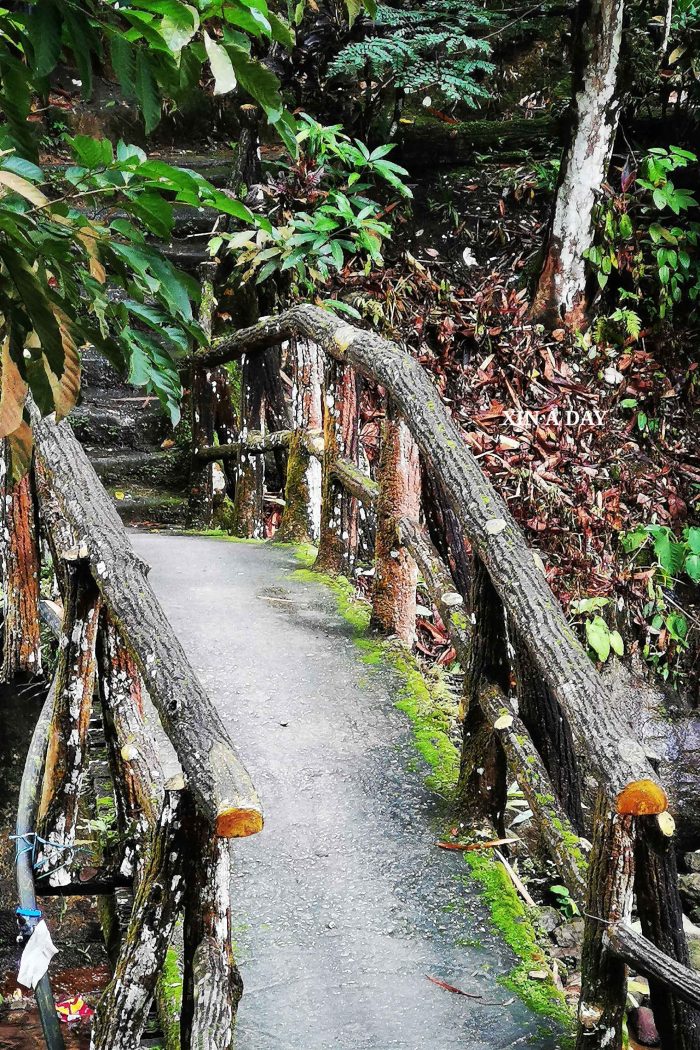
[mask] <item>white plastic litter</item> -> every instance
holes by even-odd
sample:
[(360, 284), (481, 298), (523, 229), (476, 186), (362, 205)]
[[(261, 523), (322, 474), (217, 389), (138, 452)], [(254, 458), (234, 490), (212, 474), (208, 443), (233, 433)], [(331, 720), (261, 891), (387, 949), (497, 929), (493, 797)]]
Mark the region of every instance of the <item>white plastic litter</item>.
[(43, 918), (35, 928), (23, 951), (17, 981), (22, 985), (33, 989), (46, 973), (51, 960), (58, 950), (53, 943), (47, 926)]

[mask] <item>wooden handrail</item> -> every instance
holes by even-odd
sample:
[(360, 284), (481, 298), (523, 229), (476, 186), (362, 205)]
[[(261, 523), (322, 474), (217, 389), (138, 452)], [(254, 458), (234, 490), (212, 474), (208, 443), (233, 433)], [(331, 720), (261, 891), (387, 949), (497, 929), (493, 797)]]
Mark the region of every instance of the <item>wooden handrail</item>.
[(527, 643), (533, 661), (567, 717), (578, 749), (612, 796), (619, 813), (644, 814), (663, 812), (667, 807), (667, 796), (641, 745), (629, 735), (614, 714), (614, 706), (607, 687), (575, 635), (514, 519), (470, 452), (459, 429), (420, 363), (408, 351), (370, 332), (366, 332), (317, 307), (302, 304), (230, 335), (192, 356), (197, 364), (222, 363), (298, 336), (313, 341), (332, 358), (383, 386), (402, 414), (422, 452), (427, 467), (439, 478), (458, 521), (487, 569), (508, 614)]

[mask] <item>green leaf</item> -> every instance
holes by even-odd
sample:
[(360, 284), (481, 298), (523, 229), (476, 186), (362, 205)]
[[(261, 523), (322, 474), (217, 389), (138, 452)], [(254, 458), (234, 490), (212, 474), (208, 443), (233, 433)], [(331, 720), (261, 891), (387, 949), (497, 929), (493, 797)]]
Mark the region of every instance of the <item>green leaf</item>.
[(262, 107), (266, 114), (270, 123), (274, 124), (281, 119), (283, 108), (279, 81), (274, 73), (257, 60), (253, 59), (243, 51), (237, 48), (229, 47), (227, 51), (240, 86)]
[(624, 655), (624, 643), (620, 633), (616, 630), (614, 630), (609, 633), (610, 644), (613, 651), (620, 657)]
[(269, 10), (268, 17), (272, 34), (272, 39), (290, 50), (295, 46), (296, 40), (295, 35), (288, 23), (273, 12)]
[(144, 48), (139, 48), (136, 57), (134, 83), (134, 91), (143, 116), (146, 133), (152, 132), (161, 120), (161, 102), (156, 82), (150, 64), (147, 52)]
[(33, 7), (28, 27), (29, 36), (31, 40), (34, 60), (34, 67), (38, 76), (45, 76), (52, 72), (56, 65), (60, 56), (62, 43), (62, 17), (56, 4), (51, 0), (43, 0)]
[(127, 100), (135, 99), (136, 93), (135, 83), (136, 77), (136, 49), (122, 34), (116, 34), (110, 37), (110, 55), (112, 67), (124, 95)]
[(214, 90), (214, 95), (226, 94), (233, 90), (237, 82), (231, 58), (224, 46), (211, 38), (205, 30), (203, 37), (207, 55), (215, 81)]
[(700, 554), (692, 553), (687, 555), (684, 564), (684, 569), (689, 578), (695, 583), (700, 583)]
[(594, 651), (601, 662), (605, 662), (610, 654), (611, 645), (610, 632), (608, 627), (604, 620), (597, 616), (586, 622), (586, 636), (588, 644)]

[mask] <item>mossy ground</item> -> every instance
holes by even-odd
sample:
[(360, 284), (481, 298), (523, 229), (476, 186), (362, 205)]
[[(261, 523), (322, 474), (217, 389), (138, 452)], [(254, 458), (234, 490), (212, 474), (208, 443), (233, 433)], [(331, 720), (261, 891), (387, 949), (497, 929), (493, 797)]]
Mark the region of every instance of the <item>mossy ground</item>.
[[(363, 662), (369, 666), (388, 665), (398, 674), (400, 685), (396, 705), (411, 721), (416, 747), (430, 768), (426, 782), (431, 789), (449, 799), (454, 796), (460, 757), (449, 732), (455, 705), (437, 674), (433, 680), (424, 674), (416, 659), (408, 652), (369, 634), (370, 608), (367, 603), (356, 599), (353, 585), (346, 579), (312, 571), (316, 548), (309, 545), (295, 548), (296, 557), (303, 567), (295, 571), (294, 578), (308, 582), (323, 583), (331, 588), (335, 596), (339, 613), (351, 627), (354, 641), (361, 652)], [(567, 1031), (572, 1031), (572, 1017), (562, 994), (550, 980), (531, 979), (530, 972), (548, 969), (545, 950), (539, 945), (531, 917), (518, 896), (503, 866), (485, 853), (464, 853), (470, 877), (478, 882), (484, 899), (490, 908), (492, 921), (519, 961), (509, 975), (500, 981), (534, 1011), (551, 1019)]]

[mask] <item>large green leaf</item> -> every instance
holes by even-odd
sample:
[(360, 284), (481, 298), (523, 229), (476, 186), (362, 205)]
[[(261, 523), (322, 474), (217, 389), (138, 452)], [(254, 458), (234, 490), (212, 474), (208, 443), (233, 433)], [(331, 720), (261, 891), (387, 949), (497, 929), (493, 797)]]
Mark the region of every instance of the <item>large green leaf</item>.
[(281, 118), (283, 110), (283, 104), (280, 92), (280, 84), (275, 74), (261, 63), (236, 47), (228, 46), (228, 52), (240, 85), (262, 108), (266, 114), (270, 123), (274, 124)]
[(57, 4), (50, 0), (44, 0), (33, 7), (29, 23), (28, 30), (33, 52), (35, 70), (38, 76), (46, 76), (54, 69), (60, 56), (62, 44), (62, 29), (63, 21)]

